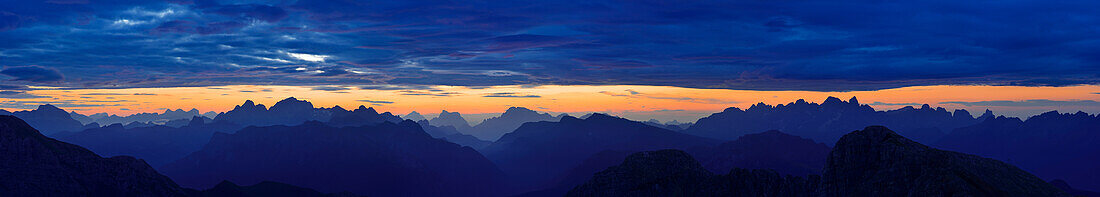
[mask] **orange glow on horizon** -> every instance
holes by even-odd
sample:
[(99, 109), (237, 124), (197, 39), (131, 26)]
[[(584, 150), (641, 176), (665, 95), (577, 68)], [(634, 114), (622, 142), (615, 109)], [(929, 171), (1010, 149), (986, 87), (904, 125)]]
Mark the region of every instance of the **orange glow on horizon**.
[[(49, 103), (58, 104), (64, 109), (86, 114), (105, 113), (124, 115), (143, 112), (161, 112), (167, 109), (197, 109), (201, 111), (227, 111), (249, 99), (269, 107), (278, 101), (288, 97), (294, 97), (312, 102), (315, 107), (332, 107), (338, 105), (348, 109), (363, 105), (403, 115), (415, 110), (424, 114), (432, 114), (444, 110), (460, 112), (464, 114), (499, 113), (511, 106), (522, 106), (538, 111), (561, 113), (602, 112), (625, 115), (629, 118), (668, 117), (682, 121), (689, 121), (731, 107), (745, 108), (759, 102), (772, 105), (788, 103), (800, 99), (819, 103), (830, 95), (846, 100), (855, 95), (862, 104), (870, 104), (878, 110), (895, 109), (910, 104), (927, 104), (953, 109), (967, 109), (976, 115), (988, 107), (1001, 114), (1017, 112), (1016, 116), (1024, 116), (1050, 110), (1080, 110), (1092, 113), (1100, 112), (1100, 106), (968, 106), (957, 104), (945, 104), (941, 102), (1018, 101), (1042, 99), (1062, 101), (1100, 100), (1100, 85), (1060, 87), (981, 86), (921, 86), (869, 91), (833, 92), (803, 91), (766, 91), (686, 88), (662, 86), (539, 86), (535, 87), (503, 86), (476, 88), (457, 86), (437, 86), (423, 90), (374, 90), (332, 86), (269, 86), (241, 85), (234, 86), (112, 89), (37, 89), (26, 92), (42, 98), (10, 99), (4, 102), (6, 107), (14, 104), (33, 105)], [(6, 108), (10, 111), (22, 109)]]

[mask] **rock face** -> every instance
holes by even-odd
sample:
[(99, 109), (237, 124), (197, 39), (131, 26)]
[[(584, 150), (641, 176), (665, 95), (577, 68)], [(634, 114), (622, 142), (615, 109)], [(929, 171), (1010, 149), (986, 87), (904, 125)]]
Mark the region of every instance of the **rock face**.
[(184, 190), (167, 177), (159, 174), (147, 164), (141, 160), (126, 156), (103, 158), (88, 150), (78, 146), (55, 140), (44, 136), (25, 122), (14, 116), (0, 116), (0, 196), (185, 196)]
[(481, 123), (473, 127), (469, 134), (482, 139), (491, 141), (495, 141), (507, 133), (513, 132), (523, 124), (528, 122), (551, 121), (559, 120), (548, 113), (541, 113), (522, 107), (509, 107), (501, 116), (487, 119)]
[(905, 138), (882, 126), (871, 126), (863, 130), (850, 133), (840, 139), (829, 156), (823, 177), (823, 194), (827, 196), (1065, 196), (1065, 193), (1046, 182), (1014, 166), (995, 160), (972, 155), (934, 149)]
[(823, 176), (810, 175), (806, 178), (794, 176), (781, 176), (773, 171), (734, 169), (724, 175), (712, 175), (690, 156), (681, 151), (669, 150), (636, 153), (630, 156), (620, 165), (611, 167), (593, 176), (588, 182), (571, 190), (567, 196), (1068, 196), (1065, 192), (1044, 181), (1013, 166), (996, 160), (959, 153), (934, 149), (907, 139), (882, 126), (873, 126), (843, 136), (829, 155)]
[(569, 191), (566, 196), (811, 196), (817, 189), (819, 179), (815, 176), (808, 179), (791, 176), (781, 176), (776, 172), (768, 170), (755, 170), (735, 169), (724, 175), (715, 175), (707, 170), (693, 158), (685, 152), (677, 150), (660, 150), (635, 153), (627, 157), (622, 164), (614, 166), (596, 174), (588, 182)]
[(851, 131), (860, 129), (869, 125), (883, 125), (897, 130), (902, 135), (923, 143), (934, 143), (946, 133), (956, 128), (972, 125), (982, 121), (973, 117), (965, 110), (948, 111), (943, 108), (935, 108), (925, 105), (919, 108), (909, 107), (886, 111), (876, 111), (868, 105), (861, 105), (854, 97), (847, 102), (834, 97), (830, 97), (820, 104), (807, 102), (801, 99), (795, 102), (773, 106), (760, 103), (743, 110), (738, 108), (728, 108), (721, 112), (702, 118), (683, 132), (694, 135), (725, 140), (733, 140), (743, 135), (771, 130), (779, 130), (794, 135), (812, 139), (818, 142), (830, 144), (837, 141), (841, 136)]
[[(583, 120), (571, 117), (563, 117), (560, 122), (530, 122), (524, 124), (514, 132), (507, 134), (482, 151), (512, 178), (513, 183), (534, 187), (549, 184), (552, 179), (561, 175), (596, 153), (609, 150), (630, 151), (639, 151), (675, 148), (684, 149), (697, 146), (709, 146), (717, 144), (716, 140), (683, 134), (604, 114), (595, 114)], [(540, 188), (524, 188), (528, 189), (542, 189)]]
[(817, 143), (811, 140), (773, 130), (761, 133), (744, 135), (736, 140), (723, 143), (714, 147), (704, 147), (688, 150), (692, 155), (700, 161), (706, 169), (716, 173), (725, 173), (735, 168), (756, 169), (770, 169), (782, 174), (788, 174), (798, 176), (805, 176), (813, 174), (820, 174), (825, 165), (825, 161), (831, 149), (822, 143)]
[(1062, 113), (1052, 111), (1022, 120), (1017, 118), (1000, 117), (988, 119), (982, 123), (957, 129), (934, 146), (948, 150), (969, 153), (1008, 162), (1032, 173), (1045, 180), (1062, 179), (1081, 189), (1096, 191), (1100, 190), (1100, 155), (1100, 131), (1100, 115), (1091, 115), (1083, 112), (1071, 113)]
[(500, 189), (502, 173), (494, 164), (471, 148), (433, 138), (424, 132), (416, 122), (406, 121), (396, 124), (387, 122), (371, 126), (351, 127), (334, 127), (313, 121), (295, 126), (248, 127), (233, 134), (217, 133), (204, 148), (162, 168), (163, 172), (185, 186), (201, 188), (206, 188), (225, 180), (251, 185), (263, 181), (276, 181), (316, 189), (323, 192), (333, 192), (348, 191), (371, 196), (494, 196), (494, 189)]

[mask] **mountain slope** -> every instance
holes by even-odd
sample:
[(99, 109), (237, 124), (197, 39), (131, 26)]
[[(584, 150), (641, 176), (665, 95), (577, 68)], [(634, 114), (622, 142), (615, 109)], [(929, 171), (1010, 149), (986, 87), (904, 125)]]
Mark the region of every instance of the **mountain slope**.
[(85, 147), (101, 155), (109, 156), (124, 155), (133, 156), (144, 160), (154, 166), (160, 166), (176, 160), (202, 148), (216, 132), (230, 133), (235, 132), (242, 127), (238, 125), (226, 122), (205, 123), (204, 117), (193, 117), (189, 124), (181, 127), (155, 126), (131, 128), (125, 128), (119, 124), (115, 124), (104, 127), (90, 129), (57, 138), (60, 140)]
[(823, 190), (827, 196), (1025, 196), (1066, 196), (1064, 192), (1035, 176), (1004, 162), (972, 155), (934, 149), (905, 138), (884, 127), (872, 126), (859, 131), (855, 131), (842, 137), (830, 154), (823, 177)]
[(407, 121), (396, 124), (387, 122), (371, 126), (351, 127), (334, 127), (311, 121), (297, 126), (248, 127), (233, 134), (217, 133), (203, 149), (162, 168), (163, 172), (184, 185), (202, 188), (212, 186), (222, 180), (251, 184), (266, 180), (282, 182), (316, 189), (323, 192), (351, 191), (361, 195), (380, 196), (492, 196), (501, 183), (502, 173), (488, 160), (473, 149), (433, 138), (427, 134), (415, 122)]
[(167, 177), (159, 174), (145, 162), (128, 156), (119, 156), (108, 158), (103, 158), (84, 148), (45, 137), (25, 122), (13, 116), (0, 116), (0, 196), (185, 196), (184, 190)]
[(546, 113), (539, 114), (538, 112), (521, 107), (511, 107), (498, 117), (489, 118), (472, 128), (468, 133), (469, 134), (484, 140), (495, 141), (507, 133), (512, 132), (523, 124), (528, 122), (551, 121), (555, 121), (559, 119), (554, 117)]
[(566, 196), (811, 196), (818, 186), (819, 179), (815, 176), (808, 179), (794, 176), (782, 176), (772, 171), (766, 170), (756, 170), (734, 169), (726, 174), (716, 175), (708, 171), (687, 153), (679, 150), (660, 150), (635, 153), (629, 156), (619, 165), (611, 167), (594, 175), (589, 181), (570, 190)]
[(706, 169), (719, 174), (728, 172), (735, 168), (758, 169), (770, 169), (782, 174), (787, 174), (799, 176), (804, 176), (814, 174), (820, 174), (830, 150), (828, 146), (811, 140), (773, 130), (761, 133), (744, 135), (736, 140), (723, 143), (714, 147), (701, 147), (688, 150)]
[(1068, 196), (1065, 192), (1038, 178), (1011, 165), (996, 160), (959, 153), (934, 149), (905, 138), (884, 127), (872, 126), (843, 136), (830, 153), (823, 176), (812, 175), (805, 178), (794, 176), (781, 176), (773, 171), (736, 169), (722, 175), (713, 175), (687, 153), (676, 150), (666, 150), (636, 153), (628, 157), (622, 164), (608, 168), (594, 175), (588, 182), (571, 190), (567, 196), (894, 196)]
[(972, 126), (959, 128), (938, 142), (936, 146), (948, 150), (964, 152), (1009, 162), (1046, 180), (1061, 179), (1071, 183), (1080, 188), (1093, 191), (1100, 190), (1100, 153), (1100, 124), (1100, 115), (1091, 115), (1083, 112), (1071, 113), (1062, 113), (1052, 111), (1022, 120), (1017, 118), (997, 117)]
[(529, 122), (485, 148), (483, 152), (506, 172), (521, 188), (546, 186), (555, 177), (580, 164), (584, 160), (597, 153), (608, 150), (635, 151), (715, 145), (718, 141), (710, 139), (683, 134), (604, 114), (595, 114), (584, 120), (571, 117), (563, 117), (560, 122)]

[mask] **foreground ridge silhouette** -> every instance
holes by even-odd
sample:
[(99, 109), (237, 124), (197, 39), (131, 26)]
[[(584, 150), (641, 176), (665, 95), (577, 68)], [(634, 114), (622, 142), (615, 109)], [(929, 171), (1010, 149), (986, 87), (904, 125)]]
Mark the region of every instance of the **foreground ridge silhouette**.
[(611, 167), (594, 175), (588, 182), (571, 190), (566, 196), (667, 196), (671, 195), (692, 196), (1069, 196), (1065, 192), (1018, 168), (1000, 161), (959, 153), (934, 149), (905, 138), (884, 127), (872, 126), (859, 131), (851, 132), (840, 139), (830, 154), (823, 176), (812, 175), (805, 178), (796, 176), (781, 176), (771, 170), (757, 170), (735, 169), (725, 174), (715, 175), (704, 169), (702, 165), (685, 152), (677, 150), (667, 150), (640, 152), (629, 156), (622, 164)]

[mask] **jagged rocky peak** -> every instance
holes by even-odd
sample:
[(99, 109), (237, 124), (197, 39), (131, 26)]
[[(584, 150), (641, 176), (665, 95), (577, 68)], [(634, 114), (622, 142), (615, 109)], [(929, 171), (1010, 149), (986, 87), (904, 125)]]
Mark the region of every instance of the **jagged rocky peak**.
[(63, 110), (53, 105), (49, 104), (42, 104), (44, 105), (40, 105), (35, 109), (38, 111), (42, 111), (59, 112), (63, 112), (68, 113)]
[(315, 107), (310, 102), (303, 100), (299, 100), (294, 97), (289, 97), (282, 100), (271, 106), (271, 110), (287, 109), (298, 110), (311, 110)]
[(857, 105), (861, 105), (860, 104), (856, 97), (854, 96), (852, 97), (848, 100), (849, 105), (850, 104)]

